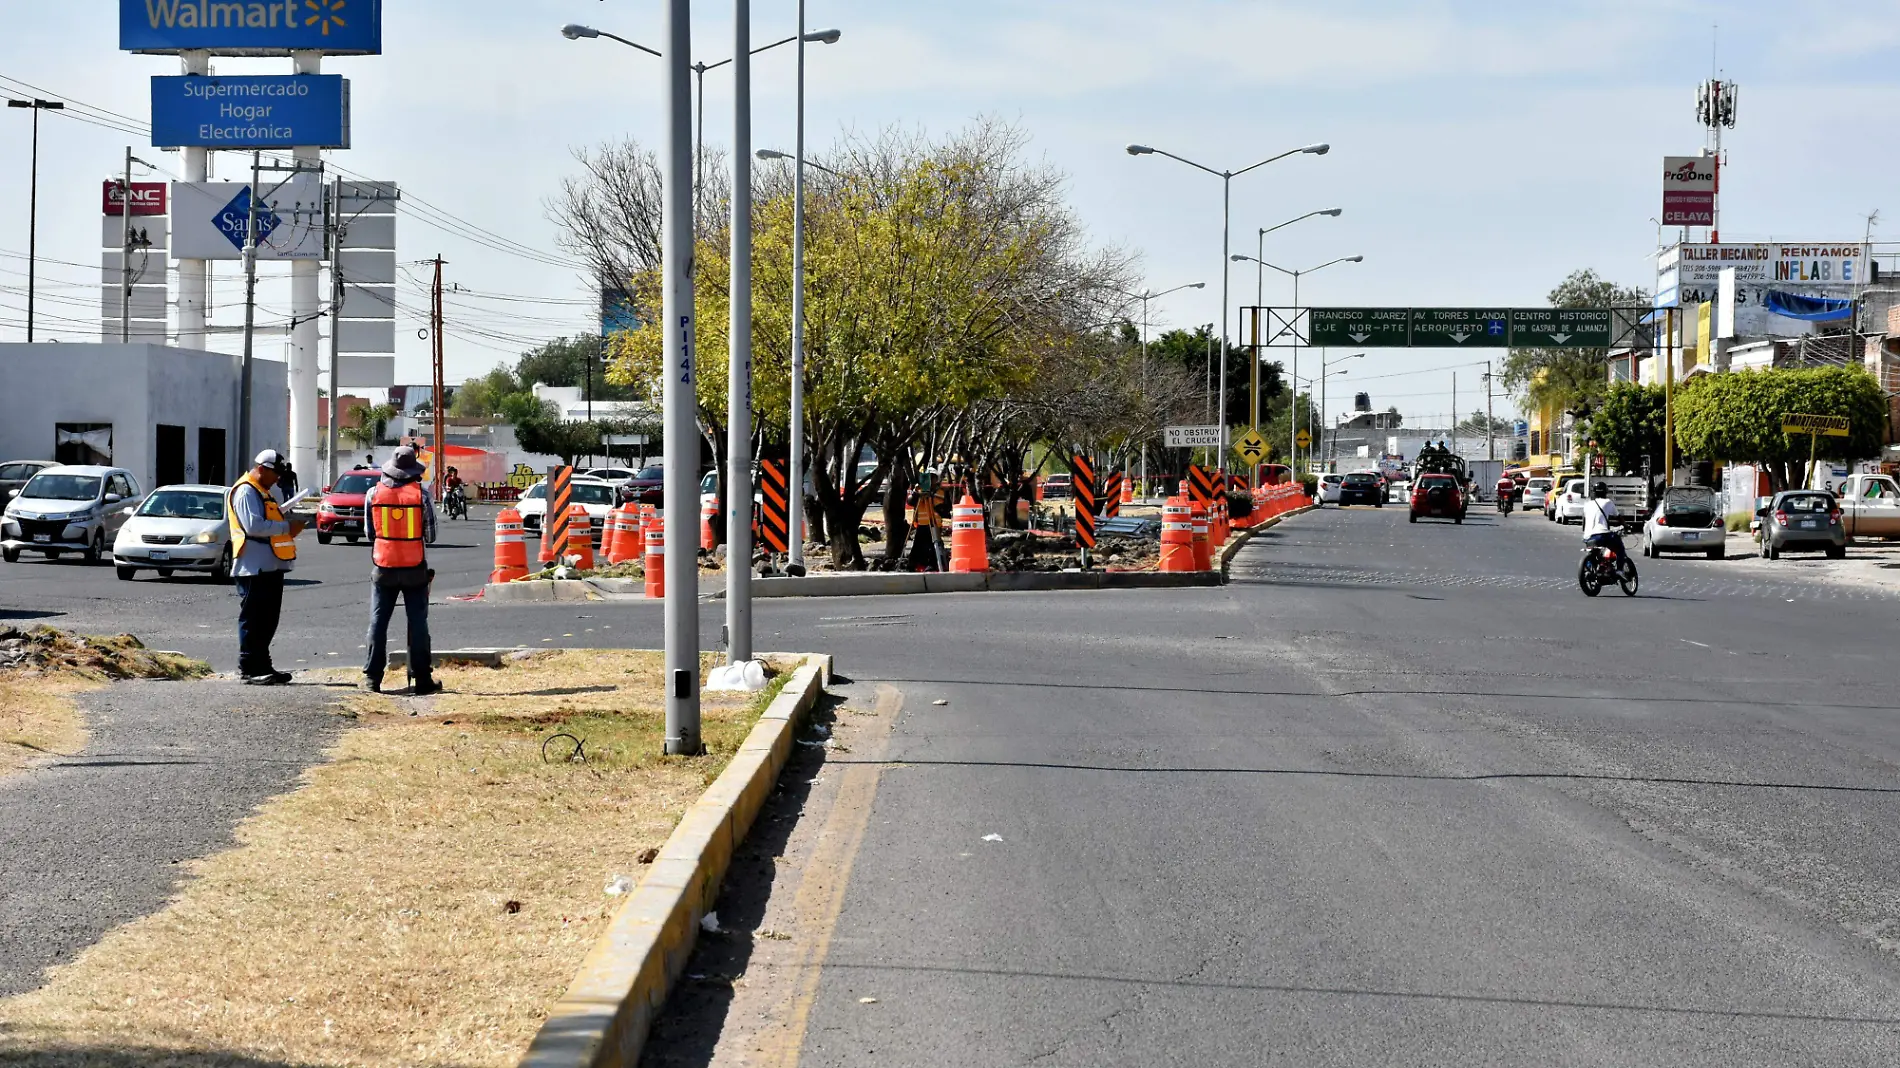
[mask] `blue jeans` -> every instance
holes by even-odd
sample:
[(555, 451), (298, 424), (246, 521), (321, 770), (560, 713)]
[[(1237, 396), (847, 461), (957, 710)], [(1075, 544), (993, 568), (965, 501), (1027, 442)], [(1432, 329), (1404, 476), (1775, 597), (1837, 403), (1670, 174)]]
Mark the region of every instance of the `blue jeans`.
[(432, 657), (428, 618), (428, 586), (401, 587), (372, 583), (372, 618), (367, 637), (367, 656), (364, 671), (367, 678), (380, 684), (387, 665), (387, 638), (397, 599), (401, 597), (405, 608), (410, 677), (417, 683), (432, 679)]
[(233, 582), (240, 599), (238, 630), (240, 646), (238, 665), (240, 674), (244, 676), (269, 675), (273, 670), (270, 648), (279, 624), (286, 572), (280, 570), (264, 572), (250, 576), (235, 576)]
[(1587, 544), (1603, 546), (1613, 549), (1618, 559), (1626, 558), (1626, 551), (1620, 533), (1613, 531), (1607, 533), (1595, 535), (1585, 539)]

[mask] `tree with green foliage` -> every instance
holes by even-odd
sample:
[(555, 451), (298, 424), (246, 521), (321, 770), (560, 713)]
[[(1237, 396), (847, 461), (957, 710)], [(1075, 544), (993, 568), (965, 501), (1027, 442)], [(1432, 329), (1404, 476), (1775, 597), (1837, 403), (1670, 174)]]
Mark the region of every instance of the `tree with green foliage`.
[[(1588, 413), (1608, 394), (1607, 349), (1594, 348), (1512, 348), (1504, 361), (1500, 375), (1504, 386), (1524, 399), (1526, 410)], [(1650, 299), (1647, 291), (1639, 287), (1622, 287), (1602, 278), (1590, 269), (1574, 271), (1550, 292), (1547, 299), (1553, 308), (1587, 308), (1647, 306)]]
[(1511, 437), (1514, 433), (1514, 426), (1511, 420), (1502, 418), (1493, 418), (1480, 410), (1469, 414), (1456, 425), (1456, 432), (1461, 439), (1477, 438), (1482, 442), (1487, 436), (1501, 438)]
[[(1826, 367), (1752, 370), (1696, 376), (1675, 392), (1675, 428), (1682, 455), (1763, 466), (1776, 490), (1798, 487), (1812, 446), (1818, 459), (1854, 461), (1880, 454), (1888, 417), (1887, 398), (1878, 381), (1860, 365)], [(1808, 435), (1782, 433), (1783, 417), (1794, 414), (1841, 416), (1851, 421), (1847, 437), (1822, 437), (1812, 443)]]
[(558, 410), (552, 402), (540, 401), (526, 416), (515, 421), (514, 428), (517, 444), (528, 452), (561, 457), (563, 464), (572, 465), (578, 457), (601, 452), (602, 428), (598, 422), (567, 422), (560, 419)]
[(1618, 382), (1611, 386), (1589, 420), (1586, 440), (1594, 441), (1609, 467), (1626, 472), (1640, 472), (1644, 457), (1649, 457), (1652, 472), (1661, 473), (1664, 461), (1663, 442), (1665, 411), (1665, 389), (1660, 385), (1647, 386), (1628, 382)]
[(391, 404), (362, 405), (346, 411), (339, 422), (338, 435), (360, 449), (369, 449), (385, 440), (388, 426), (398, 415), (397, 409)]

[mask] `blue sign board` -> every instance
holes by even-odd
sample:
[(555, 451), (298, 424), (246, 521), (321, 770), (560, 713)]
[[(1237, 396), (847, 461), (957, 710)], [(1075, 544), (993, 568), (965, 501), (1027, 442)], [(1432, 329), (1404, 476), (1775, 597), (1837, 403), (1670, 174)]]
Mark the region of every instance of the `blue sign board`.
[(120, 49), (127, 51), (167, 54), (200, 49), (223, 55), (282, 55), (294, 50), (309, 50), (335, 55), (381, 54), (381, 0), (125, 0), (120, 0)]
[[(248, 229), (252, 224), (250, 190), (247, 185), (228, 203), (220, 210), (213, 223), (222, 234), (240, 251), (245, 247)], [(266, 204), (258, 213), (255, 221), (258, 245), (263, 246), (270, 235), (284, 220)]]
[(229, 76), (154, 76), (151, 89), (152, 143), (160, 148), (203, 147), (230, 149), (252, 149), (297, 147), (348, 148), (350, 144), (349, 82), (336, 75)]

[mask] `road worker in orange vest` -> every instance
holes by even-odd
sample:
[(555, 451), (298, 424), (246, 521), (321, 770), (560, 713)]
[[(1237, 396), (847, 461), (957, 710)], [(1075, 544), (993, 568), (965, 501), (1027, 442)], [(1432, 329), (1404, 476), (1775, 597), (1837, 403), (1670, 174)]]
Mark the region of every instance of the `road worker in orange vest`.
[(265, 449), (255, 457), (252, 469), (237, 481), (228, 494), (227, 512), (232, 548), (232, 577), (240, 599), (238, 625), (240, 645), (238, 667), (244, 685), (283, 685), (291, 682), (291, 674), (274, 669), (270, 648), (279, 624), (286, 575), (292, 569), (296, 554), (295, 538), (304, 528), (303, 522), (288, 520), (283, 513), (279, 479), (290, 465), (276, 450)]
[(428, 595), (433, 572), (427, 565), (425, 545), (435, 542), (437, 525), (434, 503), (422, 480), (425, 470), (412, 446), (400, 446), (382, 469), (382, 479), (366, 493), (364, 505), (373, 563), (371, 611), (363, 689), (380, 693), (387, 661), (386, 644), (397, 597), (402, 599), (406, 613), (409, 668), (415, 696), (438, 693), (443, 688), (433, 677), (432, 649), (428, 624)]

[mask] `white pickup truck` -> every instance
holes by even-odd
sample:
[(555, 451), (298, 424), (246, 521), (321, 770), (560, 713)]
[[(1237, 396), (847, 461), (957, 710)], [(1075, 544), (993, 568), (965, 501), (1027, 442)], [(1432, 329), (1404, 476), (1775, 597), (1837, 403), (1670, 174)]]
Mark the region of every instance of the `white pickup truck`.
[(1854, 474), (1837, 488), (1846, 536), (1852, 538), (1900, 538), (1900, 485), (1893, 476), (1878, 474)]

